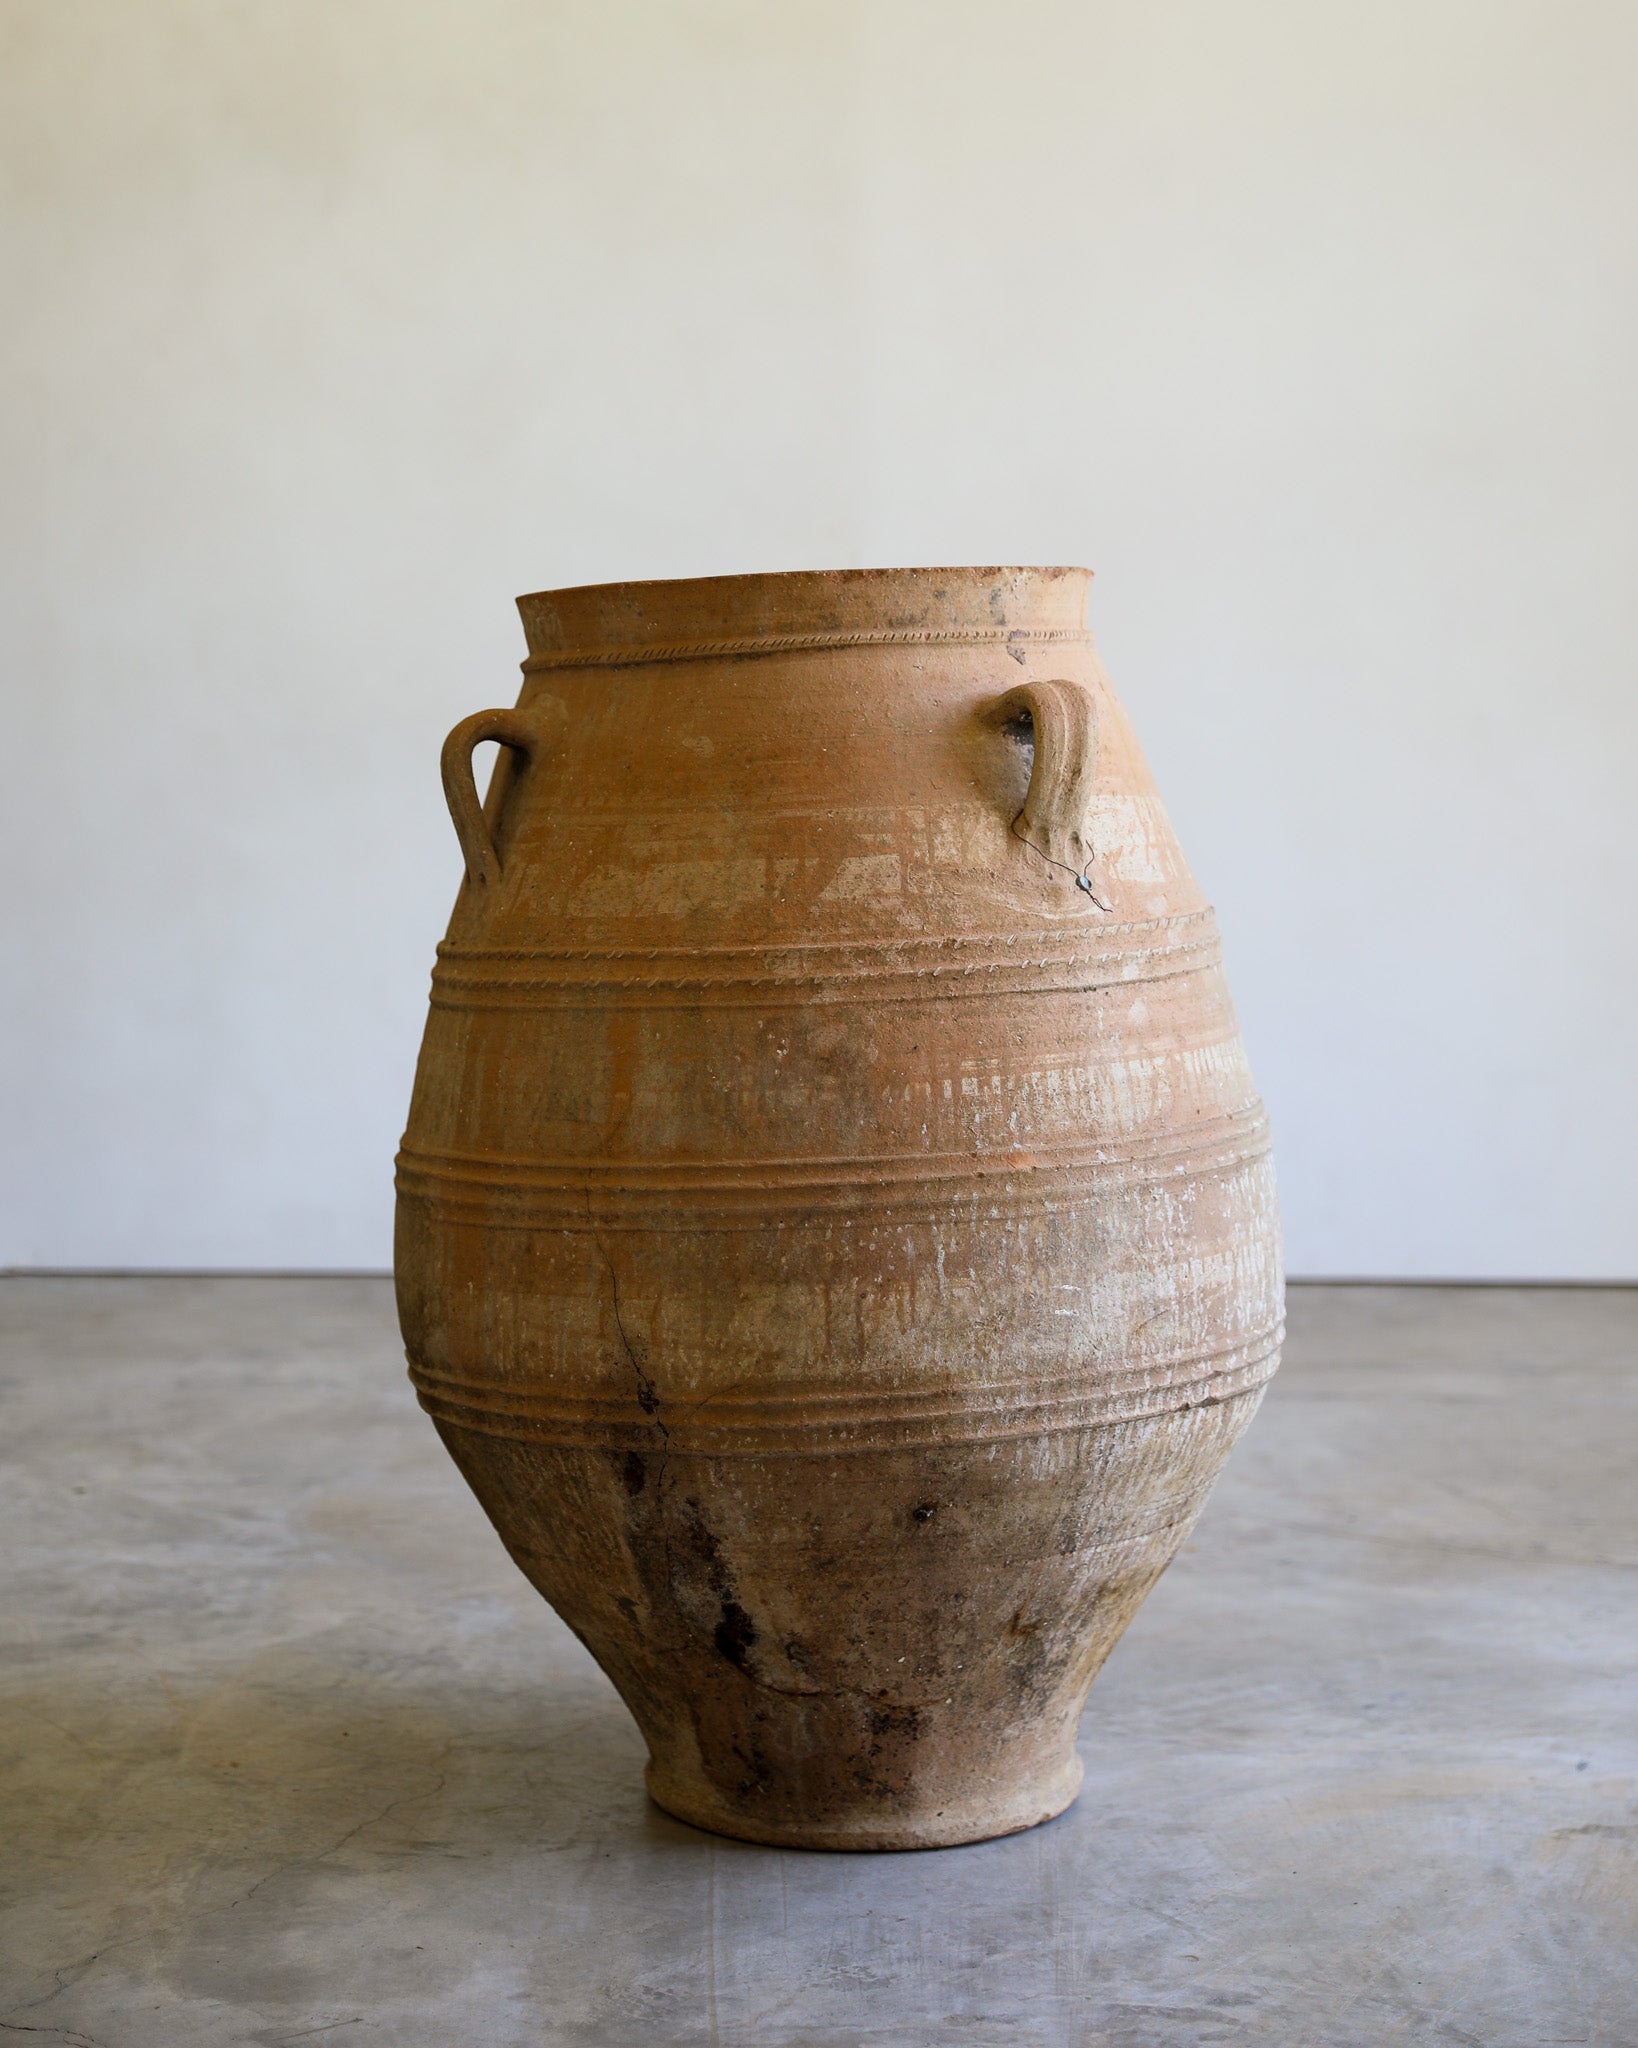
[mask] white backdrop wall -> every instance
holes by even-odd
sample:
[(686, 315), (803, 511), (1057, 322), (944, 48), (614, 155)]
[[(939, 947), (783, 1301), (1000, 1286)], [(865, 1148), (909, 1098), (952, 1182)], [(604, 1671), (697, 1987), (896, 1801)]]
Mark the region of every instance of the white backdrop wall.
[(0, 324), (8, 1032), (4, 1262), (64, 1266), (380, 1267), (389, 1259), (390, 1181), (432, 956), (459, 873), (434, 764), (447, 725), (516, 691), (517, 591), (599, 579), (859, 564), (1086, 561), (1098, 571), (1092, 622), (1224, 927), (1245, 1028), (1276, 1123), (1293, 1270), (1316, 1275), (1618, 1276), (1638, 1272), (1633, 1033), (1638, 482), (1638, 9), (1616, 0), (497, 0), (0, 0), (5, 319)]

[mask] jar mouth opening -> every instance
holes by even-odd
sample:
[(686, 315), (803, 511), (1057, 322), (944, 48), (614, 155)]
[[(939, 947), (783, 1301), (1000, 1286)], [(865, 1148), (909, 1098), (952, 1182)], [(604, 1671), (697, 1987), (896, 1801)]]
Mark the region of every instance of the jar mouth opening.
[(892, 641), (1003, 641), (1014, 636), (1082, 638), (1091, 571), (1079, 566), (858, 569), (781, 572), (586, 585), (526, 594), (516, 600), (531, 655), (525, 668), (591, 665)]

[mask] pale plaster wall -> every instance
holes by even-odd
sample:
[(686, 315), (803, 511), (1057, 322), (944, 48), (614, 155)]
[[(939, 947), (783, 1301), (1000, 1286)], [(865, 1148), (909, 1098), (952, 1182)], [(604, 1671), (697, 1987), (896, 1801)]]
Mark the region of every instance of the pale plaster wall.
[(515, 693), (516, 591), (595, 579), (864, 563), (1085, 560), (1099, 572), (1092, 617), (1195, 864), (1219, 904), (1251, 1053), (1275, 1117), (1294, 1271), (1410, 1275), (1633, 1275), (1634, 679), (1638, 507), (1638, 11), (1624, 0), (1025, 0), (1007, 7), (937, 0), (0, 0), (5, 319), (0, 324), (8, 1007), (4, 1262), (59, 1265), (381, 1266), (389, 1255), (390, 1181), (432, 954), (458, 874), (434, 758), (455, 717)]

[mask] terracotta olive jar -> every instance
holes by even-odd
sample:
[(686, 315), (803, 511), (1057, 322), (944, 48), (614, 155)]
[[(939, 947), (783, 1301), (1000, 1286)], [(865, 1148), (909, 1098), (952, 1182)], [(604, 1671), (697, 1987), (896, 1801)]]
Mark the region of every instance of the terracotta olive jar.
[[(418, 1394), (514, 1559), (608, 1672), (647, 1738), (652, 1798), (696, 1826), (769, 1844), (889, 1850), (959, 1843), (1032, 1826), (1075, 1798), (1077, 1720), (1091, 1679), (1189, 1530), (1278, 1360), (1283, 1293), (1269, 1141), (1220, 966), (1217, 934), (1084, 626), (1088, 572), (1038, 567), (764, 575), (575, 588), (520, 599), (529, 652), (517, 708), (479, 712), (449, 735), (443, 773), (467, 871), (439, 959), (398, 1179), (397, 1277), (402, 1324)], [(502, 743), (487, 801), (479, 805), (471, 755), (480, 740)]]

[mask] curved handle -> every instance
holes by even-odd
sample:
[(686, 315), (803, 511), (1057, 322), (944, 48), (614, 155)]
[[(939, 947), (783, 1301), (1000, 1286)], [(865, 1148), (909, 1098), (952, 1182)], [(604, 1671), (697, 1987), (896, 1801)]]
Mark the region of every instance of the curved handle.
[(1090, 823), (1097, 752), (1096, 709), (1091, 691), (1081, 683), (1060, 679), (1021, 684), (1005, 693), (996, 707), (998, 718), (1008, 722), (1027, 712), (1034, 729), (1034, 766), (1024, 804), (1015, 824), (1028, 844), (1050, 861), (1069, 870), (1081, 887), (1092, 893), (1085, 872), (1094, 855)]
[(500, 865), (489, 820), (477, 793), (471, 758), (475, 745), (490, 739), (529, 758), (537, 743), (534, 728), (518, 711), (503, 709), (480, 711), (461, 721), (448, 735), (441, 753), (441, 772), (445, 796), (465, 860), (468, 877), (476, 885), (499, 881)]

